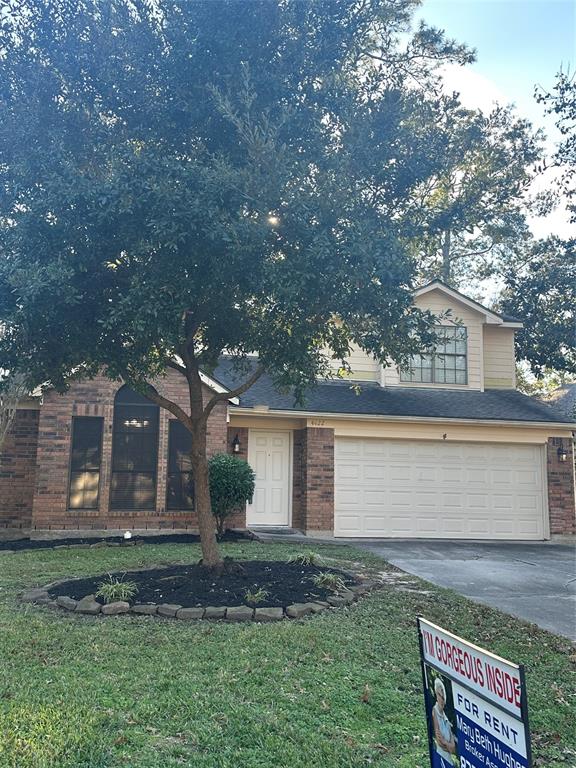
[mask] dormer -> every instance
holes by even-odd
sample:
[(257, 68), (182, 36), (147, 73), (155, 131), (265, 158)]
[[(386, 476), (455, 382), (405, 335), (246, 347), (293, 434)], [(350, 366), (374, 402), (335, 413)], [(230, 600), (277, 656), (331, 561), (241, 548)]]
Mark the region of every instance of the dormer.
[(414, 304), (422, 310), (429, 310), (438, 317), (437, 332), (441, 341), (434, 351), (415, 356), (410, 370), (400, 370), (394, 365), (384, 368), (360, 349), (354, 349), (349, 361), (353, 370), (350, 379), (361, 381), (377, 381), (384, 387), (397, 387), (483, 390), (496, 388), (515, 389), (515, 365), (514, 334), (523, 324), (517, 320), (491, 310), (438, 280), (436, 280), (414, 291)]
[(515, 367), (514, 332), (523, 325), (515, 319), (498, 314), (438, 280), (436, 280), (414, 291), (414, 302), (417, 307), (430, 311), (439, 317), (438, 332), (443, 341), (435, 352), (414, 359), (412, 371), (399, 371), (394, 365), (382, 370), (381, 385), (386, 386), (399, 386), (456, 389), (515, 388)]

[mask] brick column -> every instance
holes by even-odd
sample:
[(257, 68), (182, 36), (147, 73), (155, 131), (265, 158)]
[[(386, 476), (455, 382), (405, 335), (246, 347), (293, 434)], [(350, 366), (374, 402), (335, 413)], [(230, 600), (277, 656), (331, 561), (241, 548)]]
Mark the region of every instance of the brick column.
[[(235, 455), (246, 461), (248, 460), (248, 444), (249, 430), (245, 427), (240, 427), (228, 426), (227, 433), (227, 439), (226, 452), (230, 454)], [(242, 529), (246, 528), (246, 505), (242, 509), (237, 511), (227, 519), (227, 527), (232, 528), (238, 528)], [(240, 444), (240, 449), (239, 453), (234, 454), (232, 443), (237, 433)]]
[(306, 521), (304, 505), (303, 486), (304, 482), (303, 469), (303, 465), (306, 430), (302, 429), (293, 431), (293, 457), (292, 466), (293, 470), (292, 485), (292, 527), (299, 530), (305, 530)]
[(307, 533), (333, 534), (334, 526), (334, 433), (332, 429), (314, 427), (303, 429), (297, 439), (300, 444), (300, 486), (298, 490), (298, 495), (300, 499), (300, 508), (298, 514), (300, 525)]
[[(576, 516), (574, 462), (574, 451), (572, 439), (567, 438), (552, 438), (548, 439), (547, 456), (548, 493), (550, 524), (550, 534), (576, 534)], [(567, 461), (560, 461), (558, 454), (559, 449), (565, 450), (567, 457)]]

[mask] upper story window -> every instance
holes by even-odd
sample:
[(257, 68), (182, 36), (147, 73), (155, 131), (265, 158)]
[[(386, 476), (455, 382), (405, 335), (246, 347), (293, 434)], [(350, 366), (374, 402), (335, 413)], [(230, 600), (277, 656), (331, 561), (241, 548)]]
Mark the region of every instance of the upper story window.
[(467, 384), (467, 332), (465, 327), (459, 326), (439, 326), (434, 329), (438, 339), (434, 349), (427, 353), (418, 354), (413, 356), (410, 363), (410, 369), (401, 371), (400, 380), (404, 382), (454, 384)]
[(154, 510), (156, 503), (157, 467), (159, 427), (159, 407), (140, 394), (124, 385), (116, 394), (114, 406), (110, 508), (116, 510)]

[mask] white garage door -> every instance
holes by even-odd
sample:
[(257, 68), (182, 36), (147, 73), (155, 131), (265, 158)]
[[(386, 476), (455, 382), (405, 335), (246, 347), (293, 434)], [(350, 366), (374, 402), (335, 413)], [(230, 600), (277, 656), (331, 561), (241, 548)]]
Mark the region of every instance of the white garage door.
[(543, 447), (530, 445), (490, 444), (338, 438), (335, 447), (335, 535), (342, 537), (398, 537), (543, 540), (547, 534), (544, 524), (545, 494)]

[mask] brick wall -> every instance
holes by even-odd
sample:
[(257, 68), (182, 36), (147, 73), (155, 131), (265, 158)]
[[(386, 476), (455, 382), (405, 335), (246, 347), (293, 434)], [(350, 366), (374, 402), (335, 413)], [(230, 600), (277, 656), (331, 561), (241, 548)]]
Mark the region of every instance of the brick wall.
[[(566, 438), (549, 438), (547, 449), (548, 495), (551, 534), (576, 534), (576, 511), (574, 477), (574, 453), (572, 440)], [(567, 461), (560, 461), (558, 454), (559, 447), (567, 452)]]
[(299, 446), (299, 450), (295, 450), (294, 473), (294, 495), (298, 500), (294, 508), (293, 525), (308, 532), (320, 531), (325, 532), (332, 532), (334, 527), (334, 433), (332, 429), (322, 428), (307, 428), (295, 433), (295, 446)]
[[(166, 510), (166, 476), (168, 452), (168, 432), (171, 415), (164, 409), (160, 408), (156, 510), (120, 512), (109, 508), (114, 397), (121, 385), (101, 375), (91, 380), (74, 384), (67, 393), (60, 395), (53, 391), (47, 392), (40, 413), (37, 458), (37, 474), (33, 505), (33, 527), (37, 529), (66, 529), (197, 528), (195, 512)], [(100, 502), (98, 510), (67, 510), (72, 416), (101, 416), (104, 421), (101, 470), (100, 475)], [(227, 404), (224, 400), (214, 408), (208, 422), (208, 454), (227, 451)], [(188, 392), (186, 382), (177, 372), (171, 371), (165, 377), (154, 383), (157, 391), (187, 409)], [(211, 395), (210, 389), (205, 390), (206, 399)]]
[(36, 470), (36, 460), (39, 414), (39, 410), (18, 410), (12, 425), (0, 452), (0, 529), (29, 529), (31, 525), (33, 498)]

